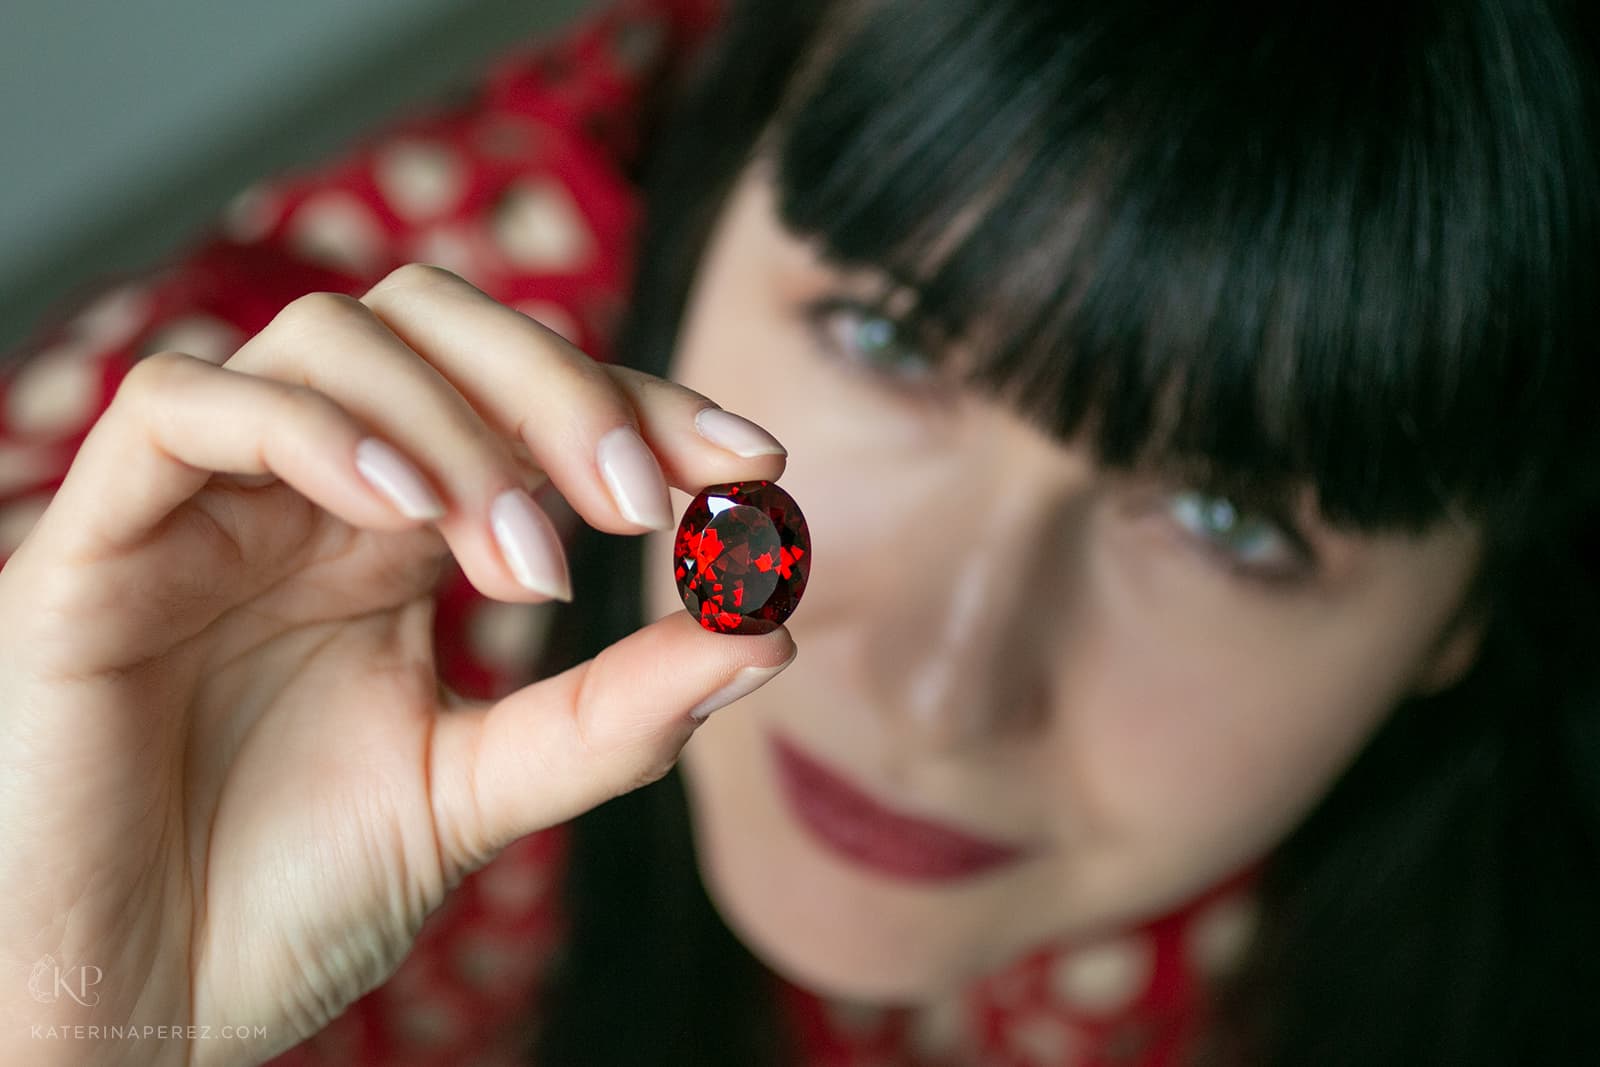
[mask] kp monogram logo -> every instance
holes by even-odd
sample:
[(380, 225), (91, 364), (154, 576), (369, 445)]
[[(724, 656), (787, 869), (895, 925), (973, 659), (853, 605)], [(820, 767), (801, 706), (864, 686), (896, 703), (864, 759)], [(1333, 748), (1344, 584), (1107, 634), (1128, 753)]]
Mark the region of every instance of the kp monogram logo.
[(92, 988), (103, 980), (103, 971), (97, 966), (85, 964), (64, 968), (48, 953), (36, 963), (31, 973), (28, 985), (31, 995), (41, 1003), (53, 1003), (67, 997), (82, 1006), (89, 1007), (99, 1003), (101, 994)]

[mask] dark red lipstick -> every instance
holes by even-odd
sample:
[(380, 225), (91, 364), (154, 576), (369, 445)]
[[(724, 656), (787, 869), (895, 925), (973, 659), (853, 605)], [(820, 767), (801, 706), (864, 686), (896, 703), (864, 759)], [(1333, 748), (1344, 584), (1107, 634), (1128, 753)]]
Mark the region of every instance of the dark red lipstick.
[(935, 820), (896, 812), (868, 795), (865, 791), (779, 736), (771, 735), (771, 747), (781, 791), (803, 826), (830, 849), (863, 866), (902, 880), (943, 881), (973, 876), (1017, 861), (1027, 854), (1023, 848), (985, 838)]

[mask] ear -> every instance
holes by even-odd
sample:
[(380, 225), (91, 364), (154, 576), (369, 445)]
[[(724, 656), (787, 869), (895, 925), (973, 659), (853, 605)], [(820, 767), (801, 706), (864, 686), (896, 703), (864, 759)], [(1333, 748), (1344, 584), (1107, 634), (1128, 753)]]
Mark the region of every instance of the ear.
[(1486, 611), (1476, 608), (1461, 611), (1441, 634), (1431, 651), (1419, 666), (1410, 695), (1417, 696), (1430, 696), (1451, 687), (1465, 675), (1477, 658), (1487, 625)]

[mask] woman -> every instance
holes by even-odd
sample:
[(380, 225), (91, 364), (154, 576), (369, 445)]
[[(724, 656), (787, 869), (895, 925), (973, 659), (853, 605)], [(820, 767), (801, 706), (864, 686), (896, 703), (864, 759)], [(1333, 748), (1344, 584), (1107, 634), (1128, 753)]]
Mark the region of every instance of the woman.
[[(7, 801), (4, 944), (20, 983), (46, 954), (81, 994), (26, 1001), (24, 1021), (244, 1025), (246, 1034), (112, 1048), (135, 1061), (259, 1062), (379, 995), (428, 915), (471, 870), (560, 828), (561, 928), (526, 1039), (531, 1063), (1577, 1063), (1597, 967), (1596, 621), (1594, 423), (1595, 77), (1592, 29), (1573, 5), (1467, 2), (1402, 13), (1376, 32), (1341, 9), (884, 2), (732, 6), (647, 154), (648, 206), (614, 366), (601, 369), (519, 314), (512, 280), (478, 290), (435, 268), (386, 269), (397, 244), (363, 243), (304, 300), (259, 285), (222, 370), (164, 343), (135, 363), (0, 579)], [(756, 638), (706, 634), (679, 610), (669, 574), (670, 486), (779, 477), (807, 513), (816, 554), (810, 589), (789, 627)], [(510, 603), (557, 602), (538, 683), (492, 700), (453, 685), (432, 655), (435, 583), (447, 552), (481, 595)], [(1229, 972), (1202, 975), (1191, 937), (1207, 907), (1247, 889), (1260, 920)], [(576, 537), (570, 575), (556, 531), (523, 492), (547, 479), (583, 524), (620, 537)], [(568, 97), (536, 89), (576, 47), (496, 86), (486, 107), (559, 108)], [(12, 1031), (12, 1056), (84, 1062), (92, 1046)], [(291, 231), (225, 263), (283, 278)], [(929, 1052), (934, 1006), (955, 1001), (953, 1036)], [(581, 141), (629, 148), (631, 130), (587, 123)], [(537, 229), (506, 252), (574, 248)], [(832, 1009), (865, 1006), (857, 1033)]]

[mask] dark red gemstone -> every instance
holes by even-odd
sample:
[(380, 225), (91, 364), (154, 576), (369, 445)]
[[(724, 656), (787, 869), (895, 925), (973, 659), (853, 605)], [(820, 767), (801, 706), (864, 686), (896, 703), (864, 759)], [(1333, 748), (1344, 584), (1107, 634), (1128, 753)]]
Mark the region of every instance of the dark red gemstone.
[(701, 491), (688, 506), (678, 529), (674, 552), (675, 579), (685, 606), (705, 628), (714, 632), (756, 634), (773, 630), (794, 612), (807, 582), (811, 551), (806, 523), (793, 498), (771, 481), (751, 481), (711, 486)]

